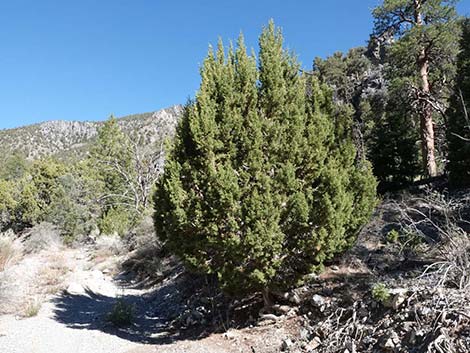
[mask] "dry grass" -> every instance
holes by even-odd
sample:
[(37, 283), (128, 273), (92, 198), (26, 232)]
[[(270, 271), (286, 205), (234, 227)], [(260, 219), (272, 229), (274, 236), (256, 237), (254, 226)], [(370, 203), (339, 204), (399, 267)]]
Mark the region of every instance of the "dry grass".
[(102, 235), (96, 239), (95, 247), (97, 253), (102, 252), (106, 254), (117, 255), (122, 254), (122, 253), (124, 249), (124, 245), (122, 239), (118, 236), (112, 236)]
[(423, 275), (427, 275), (429, 273), (437, 274), (439, 279), (438, 285), (450, 284), (462, 290), (467, 290), (470, 286), (470, 236), (461, 232), (456, 232), (451, 239), (450, 237), (440, 250), (441, 254), (440, 260), (427, 267)]
[(22, 316), (26, 318), (30, 318), (38, 315), (39, 312), (42, 306), (42, 300), (38, 297), (33, 297), (35, 298), (30, 298), (26, 303), (22, 312)]
[(100, 250), (96, 250), (93, 254), (93, 264), (90, 266), (93, 267), (94, 265), (98, 265), (101, 264), (105, 262), (110, 258), (114, 256), (115, 256), (111, 251), (104, 249)]
[(10, 266), (15, 263), (21, 258), (22, 252), (21, 246), (19, 242), (15, 241), (13, 234), (6, 233), (0, 235), (0, 272), (4, 271)]
[(12, 298), (12, 294), (14, 291), (14, 287), (12, 284), (13, 280), (9, 274), (5, 272), (0, 272), (0, 315), (4, 314), (8, 314), (14, 312), (16, 312), (18, 304)]
[(41, 293), (48, 294), (55, 294), (63, 289), (64, 285), (64, 279), (67, 274), (70, 270), (67, 265), (66, 259), (63, 254), (52, 254), (47, 258), (47, 264), (40, 271), (38, 275), (38, 285)]
[(92, 257), (93, 262), (92, 266), (94, 267), (100, 265), (102, 269), (106, 268), (110, 266), (113, 268), (117, 258), (122, 254), (125, 253), (125, 247), (122, 240), (119, 236), (108, 236), (104, 235), (99, 237), (94, 245), (94, 249)]

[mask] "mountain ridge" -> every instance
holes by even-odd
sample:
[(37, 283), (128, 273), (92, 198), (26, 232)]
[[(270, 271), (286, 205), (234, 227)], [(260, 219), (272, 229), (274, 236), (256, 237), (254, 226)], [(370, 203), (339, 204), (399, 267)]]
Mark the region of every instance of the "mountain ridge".
[[(14, 153), (19, 153), (30, 160), (45, 157), (53, 156), (61, 159), (78, 158), (86, 154), (87, 149), (97, 136), (99, 129), (106, 121), (81, 121), (52, 120), (14, 128), (0, 130), (0, 153), (3, 159)], [(157, 111), (130, 115), (117, 118), (118, 123), (124, 133), (140, 138), (144, 138), (146, 143), (155, 143), (174, 133), (177, 121), (183, 109), (182, 105), (175, 105)]]

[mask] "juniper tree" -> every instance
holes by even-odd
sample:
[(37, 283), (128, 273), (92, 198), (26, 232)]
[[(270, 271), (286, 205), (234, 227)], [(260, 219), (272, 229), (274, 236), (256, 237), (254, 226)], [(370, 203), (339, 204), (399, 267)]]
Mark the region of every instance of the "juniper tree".
[(275, 288), (285, 288), (350, 246), (374, 207), (375, 182), (368, 164), (354, 165), (355, 151), (350, 135), (351, 113), (349, 109), (337, 109), (333, 103), (331, 90), (318, 82), (316, 78), (299, 75), (300, 66), (295, 57), (284, 49), (282, 35), (272, 22), (263, 31), (259, 40), (259, 63), (253, 54), (248, 55), (241, 35), (235, 49), (231, 45), (227, 54), (221, 41), (216, 52), (210, 48), (201, 70), (201, 84), (194, 101), (187, 104), (173, 144), (169, 149), (164, 172), (158, 182), (155, 197), (155, 224), (157, 233), (171, 251), (182, 258), (191, 268), (211, 274), (216, 274), (223, 288), (230, 293), (264, 291)]
[(14, 195), (17, 200), (16, 204), (14, 217), (16, 223), (15, 228), (21, 229), (27, 226), (31, 226), (47, 220), (55, 211), (54, 205), (62, 205), (66, 191), (60, 183), (60, 179), (66, 172), (66, 166), (57, 161), (50, 158), (34, 161), (28, 173), (14, 184)]
[(3, 231), (5, 227), (11, 226), (13, 220), (12, 218), (14, 215), (14, 211), (16, 207), (17, 201), (14, 196), (14, 183), (11, 181), (0, 179), (0, 230)]
[(470, 88), (470, 20), (466, 19), (462, 24), (463, 32), (461, 42), (461, 51), (459, 54), (457, 62), (457, 71), (456, 82), (448, 113), (449, 117), (449, 127), (447, 133), (449, 144), (449, 162), (448, 166), (450, 181), (453, 186), (460, 187), (470, 185), (470, 120), (469, 116)]

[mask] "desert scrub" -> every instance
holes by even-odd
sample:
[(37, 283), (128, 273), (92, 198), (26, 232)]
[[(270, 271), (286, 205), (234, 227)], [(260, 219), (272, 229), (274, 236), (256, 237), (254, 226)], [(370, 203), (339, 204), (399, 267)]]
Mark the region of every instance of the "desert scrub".
[(42, 306), (42, 305), (41, 301), (37, 298), (34, 298), (27, 302), (23, 314), (24, 317), (28, 318), (32, 317), (37, 316)]
[(118, 299), (111, 310), (108, 314), (106, 318), (108, 322), (112, 323), (115, 327), (124, 327), (129, 326), (133, 323), (134, 319), (134, 305), (130, 304), (126, 302), (122, 299)]
[(382, 304), (386, 303), (390, 298), (390, 293), (389, 289), (385, 284), (381, 283), (376, 283), (372, 288), (372, 295), (373, 299)]
[(394, 229), (390, 230), (385, 236), (385, 239), (388, 244), (395, 244), (399, 246), (401, 250), (413, 253), (417, 253), (424, 250), (421, 248), (423, 247), (424, 239), (421, 235), (414, 231), (406, 228), (400, 231)]
[(50, 223), (46, 222), (39, 223), (29, 230), (29, 235), (27, 239), (24, 243), (26, 253), (37, 253), (43, 250), (51, 248), (60, 248), (62, 245), (62, 241), (59, 230), (56, 226)]
[(399, 240), (400, 236), (399, 232), (395, 229), (393, 229), (387, 233), (386, 237), (386, 241), (389, 243), (397, 243)]
[(21, 255), (21, 248), (19, 243), (15, 242), (13, 238), (13, 234), (5, 233), (0, 235), (0, 272), (4, 271), (5, 269), (19, 259)]

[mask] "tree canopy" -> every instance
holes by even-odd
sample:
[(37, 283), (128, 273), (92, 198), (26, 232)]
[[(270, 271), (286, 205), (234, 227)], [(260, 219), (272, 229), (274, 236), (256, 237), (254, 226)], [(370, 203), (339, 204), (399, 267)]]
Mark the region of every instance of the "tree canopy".
[(166, 246), (193, 268), (217, 275), (222, 286), (229, 292), (252, 291), (287, 286), (350, 246), (374, 206), (375, 182), (367, 163), (355, 165), (355, 151), (350, 134), (351, 109), (335, 109), (331, 90), (313, 77), (299, 74), (300, 65), (292, 54), (283, 48), (283, 36), (272, 22), (263, 31), (259, 40), (259, 62), (247, 52), (241, 35), (236, 48), (230, 47), (227, 54), (221, 41), (215, 54), (211, 48), (201, 71), (201, 85), (194, 102), (188, 104), (166, 162), (164, 173), (158, 184), (155, 199), (155, 224), (158, 235), (166, 242)]

